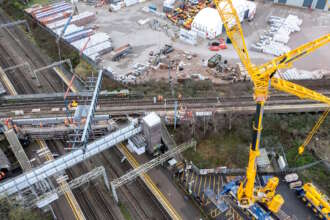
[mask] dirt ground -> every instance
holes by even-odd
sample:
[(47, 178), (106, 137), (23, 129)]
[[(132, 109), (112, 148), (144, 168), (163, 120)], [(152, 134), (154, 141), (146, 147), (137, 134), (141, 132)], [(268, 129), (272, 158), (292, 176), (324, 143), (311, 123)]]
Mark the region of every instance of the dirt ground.
[[(198, 55), (194, 62), (186, 62), (187, 65), (192, 65), (197, 66), (195, 70), (189, 71), (191, 74), (196, 72), (204, 74), (210, 77), (202, 68), (202, 61), (211, 57), (215, 52), (209, 51), (207, 46), (208, 40), (200, 40), (197, 46), (192, 46), (182, 42), (178, 39), (174, 41), (163, 31), (156, 31), (151, 29), (148, 24), (140, 25), (136, 22), (141, 19), (156, 19), (171, 26), (171, 22), (166, 19), (159, 18), (152, 14), (142, 11), (142, 8), (147, 6), (152, 3), (157, 5), (159, 11), (163, 10), (160, 1), (154, 0), (138, 4), (125, 8), (123, 8), (116, 12), (108, 12), (108, 6), (96, 8), (82, 3), (78, 3), (79, 12), (86, 11), (93, 11), (97, 13), (97, 19), (92, 25), (98, 26), (99, 30), (110, 34), (115, 49), (125, 44), (130, 43), (133, 48), (133, 53), (118, 62), (112, 62), (109, 55), (104, 56), (101, 65), (105, 67), (110, 67), (118, 74), (124, 74), (130, 72), (136, 63), (147, 64), (150, 51), (157, 51), (166, 44), (172, 44), (176, 50)], [(244, 22), (243, 27), (246, 43), (249, 48), (257, 39), (259, 34), (263, 32), (268, 26), (266, 22), (268, 17), (272, 15), (276, 15), (285, 17), (290, 14), (298, 15), (298, 17), (303, 19), (302, 32), (294, 33), (288, 45), (293, 48), (301, 44), (314, 39), (326, 33), (329, 33), (330, 27), (330, 14), (317, 10), (312, 11), (301, 8), (296, 8), (269, 3), (257, 2), (257, 11), (255, 19), (251, 22)], [(318, 69), (330, 69), (330, 63), (328, 62), (327, 53), (330, 49), (330, 46), (325, 46), (308, 57), (298, 62), (294, 65), (299, 69), (313, 70)], [(229, 63), (234, 65), (238, 62), (238, 58), (231, 45), (228, 45), (228, 50), (219, 51), (223, 57), (231, 62)], [(250, 57), (252, 61), (258, 64), (271, 60), (272, 56), (252, 51), (250, 51)], [(154, 78), (159, 79), (168, 77), (168, 71), (156, 71), (144, 77), (144, 79)], [(180, 58), (185, 61), (183, 57)]]

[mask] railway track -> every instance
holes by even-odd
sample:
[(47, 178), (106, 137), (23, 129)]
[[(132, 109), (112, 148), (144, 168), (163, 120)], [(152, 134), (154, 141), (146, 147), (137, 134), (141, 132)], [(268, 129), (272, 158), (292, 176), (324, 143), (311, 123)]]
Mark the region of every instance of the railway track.
[[(207, 107), (220, 106), (226, 107), (237, 106), (247, 106), (254, 105), (255, 102), (253, 101), (252, 97), (223, 98), (211, 97), (204, 97), (202, 98), (190, 98), (179, 100), (170, 99), (165, 101), (156, 102), (152, 99), (140, 99), (134, 100), (120, 99), (122, 100), (100, 99), (98, 102), (99, 109), (115, 109), (121, 107), (138, 108), (136, 109), (149, 108), (156, 108), (156, 107), (164, 109), (168, 107), (173, 107), (177, 100), (178, 106), (183, 105), (194, 108), (194, 106), (199, 107), (203, 106)], [(28, 111), (34, 109), (40, 109), (40, 111), (51, 111), (52, 108), (64, 108), (64, 101), (55, 100), (53, 101), (34, 101), (18, 103), (11, 103), (9, 102), (0, 104), (0, 110), (4, 111), (8, 111), (19, 110)], [(310, 100), (303, 100), (292, 96), (284, 97), (279, 96), (270, 98), (266, 105), (295, 104), (303, 104), (316, 103), (316, 101)]]
[[(109, 114), (114, 117), (129, 115), (142, 115), (146, 112), (154, 111), (162, 114), (174, 112), (175, 105), (173, 104), (158, 103), (154, 104), (146, 103), (141, 102), (139, 105), (137, 104), (131, 106), (124, 104), (126, 105), (113, 104), (112, 102), (106, 103), (102, 102), (98, 105), (96, 113), (99, 114)], [(177, 108), (179, 112), (187, 110), (188, 111), (216, 111), (220, 113), (234, 112), (243, 114), (247, 113), (251, 113), (255, 111), (255, 105), (254, 101), (241, 101), (224, 103), (226, 102), (210, 102), (208, 103), (203, 101), (199, 103), (184, 104), (179, 103)], [(34, 106), (35, 105), (25, 105), (22, 107), (14, 109), (10, 107), (0, 107), (0, 120), (3, 120), (7, 118), (22, 118), (22, 116), (31, 118), (44, 117), (53, 117), (66, 116), (65, 107), (58, 105), (60, 107), (52, 106), (49, 103), (46, 108), (39, 105)], [(274, 101), (269, 101), (265, 107), (265, 112), (280, 113), (311, 112), (316, 112), (321, 111), (327, 107), (327, 104), (322, 104), (307, 100), (272, 100)], [(70, 109), (71, 113), (74, 113), (75, 108)]]
[[(85, 215), (86, 219), (103, 219), (116, 220), (112, 206), (114, 205), (108, 203), (110, 202), (105, 199), (105, 194), (103, 190), (100, 189), (103, 187), (96, 187), (94, 183), (91, 183), (88, 188), (88, 191), (83, 190), (81, 186), (80, 189), (77, 189), (75, 195), (77, 199), (84, 207), (83, 211)], [(88, 172), (90, 167), (87, 166), (87, 163), (81, 163), (79, 165), (67, 170), (67, 174), (72, 178), (76, 177), (84, 173)], [(61, 155), (65, 154), (64, 149), (64, 142), (55, 141), (50, 141), (49, 146), (53, 151)], [(86, 211), (85, 206), (87, 209)]]
[[(33, 68), (38, 68), (47, 65), (47, 64), (35, 48), (25, 41), (22, 31), (15, 27), (13, 31), (3, 30), (0, 33), (7, 43), (0, 41), (0, 50), (2, 50), (0, 57), (0, 65), (5, 68), (20, 64), (22, 59), (30, 63)], [(10, 74), (9, 80), (14, 82), (14, 89), (18, 90), (20, 94), (44, 92), (59, 92), (65, 90), (59, 86), (58, 79), (54, 78), (55, 74), (50, 71), (47, 71), (48, 74), (40, 74), (39, 78), (40, 82), (43, 86), (42, 88), (38, 88), (35, 83), (31, 79), (31, 77), (19, 68), (13, 72), (21, 74), (18, 76)], [(89, 199), (95, 197), (94, 201), (96, 205), (95, 206), (91, 213), (98, 214), (102, 214), (102, 217), (96, 216), (96, 219), (117, 219), (112, 214), (111, 206), (103, 201), (103, 194), (96, 191), (87, 195), (86, 196), (86, 205), (84, 209), (91, 206)], [(4, 23), (8, 22), (2, 13), (0, 13), (0, 22)], [(61, 212), (61, 208), (57, 202), (56, 209)], [(57, 213), (59, 217), (63, 217), (62, 213)], [(70, 218), (68, 215), (63, 218)], [(55, 142), (48, 142), (51, 144)]]
[[(119, 211), (112, 207), (117, 207), (109, 191), (105, 190), (105, 188), (99, 185), (95, 185), (94, 183), (90, 183), (87, 190), (82, 189), (84, 186), (74, 192), (77, 199), (81, 205), (88, 209), (83, 209), (85, 215), (87, 219), (120, 219), (120, 216), (116, 216), (115, 213)], [(74, 177), (86, 172), (95, 166), (103, 165), (105, 168), (109, 179), (114, 179), (119, 177), (125, 173), (127, 169), (123, 169), (123, 165), (121, 165), (119, 158), (120, 153), (114, 151), (114, 149), (110, 152), (103, 152), (88, 161), (83, 163), (68, 170), (69, 176)], [(158, 212), (165, 216), (155, 215), (151, 215), (148, 213), (150, 206), (143, 205), (140, 199), (136, 197), (138, 195), (135, 194), (125, 186), (120, 188), (121, 202), (125, 204), (131, 214), (134, 214), (134, 219), (138, 219), (140, 220), (157, 218), (158, 219), (167, 219), (165, 212)], [(48, 145), (53, 151), (63, 155), (64, 152), (63, 147), (63, 143), (59, 142), (52, 142)], [(134, 190), (142, 190), (143, 192), (139, 194), (145, 195), (148, 191), (143, 184), (139, 184), (132, 189)], [(160, 211), (161, 207), (159, 207)]]
[[(129, 190), (125, 187), (121, 188), (121, 191), (124, 198), (123, 198), (125, 202), (129, 207), (129, 208), (134, 210), (138, 215), (136, 217), (142, 220), (144, 219), (148, 219), (149, 217), (142, 207), (139, 204), (139, 202)], [(101, 153), (100, 156), (105, 162), (105, 164), (108, 164), (107, 169), (109, 176), (110, 179), (114, 179), (118, 178), (125, 173), (124, 172), (124, 171), (117, 166), (107, 157), (105, 153)], [(126, 202), (131, 201), (128, 203)], [(121, 170), (121, 172), (118, 171)]]
[[(198, 103), (221, 102), (232, 102), (253, 101), (253, 96), (239, 96), (207, 97), (192, 97), (180, 99), (168, 98), (161, 101), (154, 100), (154, 97), (137, 98), (125, 97), (114, 97), (102, 96), (102, 93), (98, 100), (99, 103), (109, 104), (116, 105), (131, 105), (138, 104), (136, 105), (145, 104), (150, 104), (161, 103), (173, 104), (176, 100), (180, 103)], [(16, 107), (23, 106), (27, 104), (38, 105), (63, 105), (63, 96), (57, 97), (38, 98), (38, 95), (34, 97), (26, 97), (26, 99), (18, 97), (16, 101), (14, 97), (6, 97), (0, 98), (1, 101), (0, 106), (4, 107), (8, 106), (12, 107)], [(285, 94), (272, 94), (269, 99), (270, 101), (277, 100), (301, 100), (294, 96), (289, 95)], [(75, 100), (80, 101), (82, 97), (76, 96), (68, 97), (66, 98), (70, 101)], [(330, 91), (326, 90), (320, 91), (319, 92), (327, 96), (330, 96)]]
[[(87, 219), (121, 219), (114, 215), (116, 212), (114, 209), (119, 209), (116, 211), (121, 212), (116, 204), (111, 204), (110, 196), (107, 197), (104, 191), (92, 185), (86, 192), (76, 193), (76, 195), (83, 206)], [(35, 48), (30, 48), (25, 44), (22, 35), (24, 34), (17, 28), (13, 28), (12, 33), (6, 30), (4, 32), (3, 36), (6, 37), (9, 41), (13, 41), (12, 46), (16, 50), (22, 52), (13, 55), (8, 53), (0, 57), (0, 61), (4, 68), (18, 64), (19, 57), (23, 58), (35, 68), (36, 68), (48, 65), (43, 60), (40, 54), (33, 49)], [(61, 83), (56, 82), (54, 75), (50, 75), (52, 71), (47, 71), (49, 74), (39, 74), (39, 79), (44, 87), (40, 88), (37, 88), (33, 81), (25, 75), (23, 71), (18, 69), (14, 71), (23, 75), (21, 76), (10, 77), (9, 80), (13, 82), (16, 89), (18, 89), (20, 94), (44, 92), (55, 92), (64, 91), (64, 89), (60, 87)], [(135, 205), (131, 205), (133, 211), (132, 213), (134, 216), (136, 212), (141, 219), (146, 219), (143, 210), (149, 207), (140, 207), (139, 202), (128, 190), (125, 194), (129, 205), (131, 201), (135, 201)], [(75, 167), (75, 171), (70, 170), (70, 174), (74, 177), (78, 176), (88, 171), (88, 168), (84, 164)], [(0, 22), (4, 23), (8, 22), (2, 14), (0, 14)], [(56, 144), (53, 140), (47, 143), (54, 148)], [(57, 203), (56, 207), (57, 211), (61, 211), (61, 207)], [(10, 48), (0, 47), (0, 48), (7, 52)], [(37, 104), (40, 106), (45, 104), (42, 102)], [(144, 196), (143, 200), (148, 200)], [(57, 147), (63, 148), (63, 145)], [(63, 216), (61, 212), (59, 216)], [(4, 46), (1, 43), (0, 46)], [(27, 101), (26, 105), (29, 105)], [(110, 164), (110, 161), (106, 162)], [(64, 218), (68, 218), (65, 215)], [(10, 107), (8, 106), (8, 111)], [(18, 38), (22, 39), (17, 40)], [(59, 103), (63, 103), (63, 101)]]
[[(5, 41), (6, 42), (0, 41), (0, 48), (4, 51), (9, 51), (9, 47), (11, 48), (12, 54), (5, 52), (0, 55), (0, 60), (10, 59), (12, 61), (6, 65), (5, 64), (5, 68), (11, 66), (18, 65), (25, 62), (29, 63), (32, 69), (40, 68), (49, 64), (50, 62), (43, 56), (41, 54), (31, 42), (25, 37), (23, 31), (19, 28), (13, 27), (9, 29), (4, 29), (0, 32)], [(18, 72), (19, 77), (13, 76), (10, 80), (15, 82), (16, 85), (18, 81), (21, 86), (16, 86), (16, 90), (21, 94), (26, 93), (33, 93), (42, 91), (45, 92), (59, 92), (64, 91), (64, 85), (60, 79), (58, 78), (53, 70), (46, 70), (39, 74), (38, 75), (39, 80), (42, 88), (37, 88), (35, 81), (31, 79), (30, 71), (23, 71), (21, 67), (10, 71), (11, 75)], [(0, 23), (7, 23), (11, 21), (5, 14), (1, 8), (0, 10)], [(58, 85), (63, 85), (60, 89)], [(25, 87), (30, 87), (25, 89), (21, 89)], [(6, 55), (8, 57), (3, 57)]]
[[(164, 209), (159, 203), (153, 194), (138, 177), (136, 180), (119, 188), (118, 191), (123, 194), (119, 194), (121, 201), (126, 203), (128, 206), (139, 214), (137, 217), (142, 220), (147, 219), (169, 219), (168, 215)], [(121, 163), (120, 158), (123, 156), (117, 148), (112, 148), (111, 152), (107, 151), (99, 155), (106, 160), (106, 164), (111, 164), (109, 172), (111, 178), (109, 179), (114, 179), (119, 177), (123, 175), (132, 168), (128, 164), (124, 165), (120, 165)], [(146, 201), (141, 200), (138, 196), (145, 195), (147, 194), (152, 201), (149, 201), (149, 205)], [(157, 205), (159, 213), (155, 215), (156, 207)], [(145, 210), (144, 206), (145, 206), (150, 208), (146, 209)], [(114, 163), (111, 161), (117, 161)], [(135, 202), (131, 204), (131, 201)], [(143, 207), (142, 203), (145, 203)], [(132, 204), (135, 207), (131, 207)]]
[[(10, 81), (15, 82), (14, 86), (16, 91), (20, 94), (22, 94), (26, 91), (29, 93), (33, 93), (37, 91), (28, 83), (27, 84), (25, 79), (24, 81), (24, 72), (19, 68), (14, 71), (10, 70), (7, 74), (7, 76)], [(13, 54), (9, 53), (10, 49), (6, 46), (5, 46), (3, 41), (1, 39), (0, 42), (0, 51), (1, 49), (0, 58), (0, 64), (3, 69), (19, 64), (15, 62), (16, 61), (12, 58)]]

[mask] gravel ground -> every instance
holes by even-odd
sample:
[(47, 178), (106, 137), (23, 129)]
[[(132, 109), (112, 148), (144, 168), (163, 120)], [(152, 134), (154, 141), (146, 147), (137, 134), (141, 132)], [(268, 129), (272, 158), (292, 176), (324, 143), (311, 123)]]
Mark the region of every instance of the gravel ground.
[[(140, 26), (136, 21), (147, 18), (152, 19), (154, 15), (142, 11), (141, 8), (147, 6), (152, 3), (157, 5), (159, 10), (161, 10), (161, 2), (154, 0), (145, 3), (137, 4), (120, 10), (116, 12), (109, 12), (106, 6), (98, 8), (92, 7), (82, 3), (78, 3), (79, 11), (93, 11), (97, 13), (97, 19), (93, 25), (97, 25), (100, 31), (109, 33), (112, 39), (114, 48), (130, 43), (133, 47), (133, 53), (118, 62), (112, 62), (109, 55), (105, 55), (101, 65), (106, 66), (110, 66), (118, 73), (125, 73), (129, 72), (135, 63), (147, 63), (149, 51), (154, 51), (160, 49), (164, 44), (169, 43), (173, 44), (175, 48), (184, 51), (197, 54), (200, 60), (207, 59), (215, 53), (208, 50), (206, 40), (202, 41), (196, 46), (192, 46), (184, 43), (179, 40), (173, 41), (164, 32), (154, 31), (147, 25)], [(243, 26), (246, 43), (248, 47), (257, 40), (259, 34), (268, 27), (266, 20), (271, 15), (276, 15), (285, 17), (289, 14), (297, 15), (303, 19), (302, 31), (298, 33), (294, 33), (288, 45), (293, 48), (301, 44), (314, 39), (326, 33), (329, 33), (330, 27), (330, 14), (318, 10), (312, 11), (301, 8), (296, 8), (268, 3), (258, 2), (257, 11), (255, 19), (251, 22), (244, 22)], [(297, 62), (295, 67), (302, 69), (312, 70), (321, 68), (326, 69), (330, 69), (330, 64), (327, 59), (327, 52), (330, 48), (330, 46), (325, 46), (309, 57)], [(234, 64), (238, 62), (237, 55), (229, 44), (228, 49), (220, 52), (223, 56)], [(256, 63), (262, 63), (272, 58), (272, 56), (250, 51), (250, 58)], [(171, 24), (167, 19), (163, 20), (158, 18), (161, 22)]]

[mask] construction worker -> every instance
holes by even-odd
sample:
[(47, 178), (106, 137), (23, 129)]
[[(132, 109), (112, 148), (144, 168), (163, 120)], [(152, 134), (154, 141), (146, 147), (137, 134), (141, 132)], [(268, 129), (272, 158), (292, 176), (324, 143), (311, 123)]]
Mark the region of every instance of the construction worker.
[(0, 172), (0, 180), (4, 179), (6, 175), (5, 172), (1, 171)]

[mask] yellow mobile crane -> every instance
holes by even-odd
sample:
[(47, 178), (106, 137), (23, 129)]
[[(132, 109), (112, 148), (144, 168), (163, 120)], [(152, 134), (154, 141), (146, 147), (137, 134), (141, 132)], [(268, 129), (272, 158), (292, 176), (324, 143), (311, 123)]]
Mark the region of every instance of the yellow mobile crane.
[(330, 33), (311, 42), (305, 44), (262, 65), (257, 66), (252, 63), (249, 57), (239, 19), (231, 0), (214, 0), (215, 5), (223, 22), (227, 35), (231, 41), (242, 63), (245, 67), (253, 82), (254, 86), (254, 98), (256, 102), (256, 108), (255, 119), (253, 127), (253, 139), (250, 146), (249, 161), (247, 168), (245, 180), (241, 181), (236, 194), (239, 206), (243, 208), (248, 208), (252, 206), (257, 202), (261, 202), (271, 211), (275, 213), (279, 211), (284, 201), (281, 195), (275, 193), (279, 180), (277, 177), (272, 177), (264, 187), (255, 187), (256, 169), (256, 159), (260, 154), (259, 149), (262, 127), (263, 112), (265, 103), (268, 97), (269, 87), (271, 86), (278, 90), (303, 98), (310, 99), (326, 103), (330, 105), (330, 98), (314, 91), (282, 79), (273, 77), (277, 70), (281, 68), (287, 68), (291, 66), (294, 61), (305, 56), (320, 47), (330, 42)]

